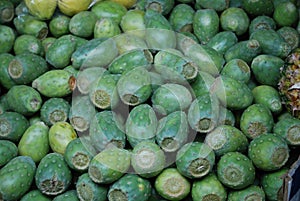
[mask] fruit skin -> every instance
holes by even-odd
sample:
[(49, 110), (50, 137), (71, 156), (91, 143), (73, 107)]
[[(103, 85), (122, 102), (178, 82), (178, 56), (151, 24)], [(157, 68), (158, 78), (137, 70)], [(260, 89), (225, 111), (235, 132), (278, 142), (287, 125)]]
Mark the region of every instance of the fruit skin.
[(115, 201), (113, 200), (123, 199), (127, 201), (132, 201), (136, 200), (143, 201), (147, 201), (151, 194), (152, 187), (149, 181), (138, 176), (133, 174), (126, 174), (121, 178), (109, 187), (108, 193), (107, 196), (109, 201)]
[(62, 154), (64, 154), (67, 146), (72, 140), (77, 138), (77, 134), (73, 127), (67, 122), (57, 122), (51, 126), (49, 130), (48, 137), (49, 135), (49, 143), (52, 150), (53, 151)]
[(14, 47), (13, 47), (15, 55), (18, 55), (24, 53), (31, 53), (41, 56), (45, 55), (44, 54), (44, 48), (43, 48), (41, 40), (37, 39), (36, 37), (31, 35), (24, 34), (17, 37), (14, 44)]
[(166, 15), (170, 13), (174, 6), (175, 2), (174, 0), (146, 0), (145, 9), (151, 9), (163, 15)]
[(249, 15), (256, 16), (261, 16), (265, 15), (269, 16), (273, 14), (274, 8), (274, 6), (272, 0), (263, 0), (259, 1), (243, 0), (242, 3), (243, 6), (242, 7)]
[(191, 32), (192, 28), (193, 19), (195, 12), (195, 10), (190, 5), (181, 3), (182, 4), (177, 4), (172, 10), (170, 14), (169, 19), (171, 25), (174, 30), (174, 31), (181, 32)]
[(196, 5), (197, 5), (201, 7), (206, 8), (213, 9), (217, 11), (222, 11), (229, 7), (229, 1), (225, 0), (221, 0), (213, 1), (214, 2), (207, 0), (196, 0)]
[(58, 38), (64, 35), (69, 34), (70, 30), (69, 29), (69, 25), (71, 18), (69, 16), (63, 15), (59, 15), (52, 17), (52, 18), (49, 23), (49, 30), (52, 35), (56, 38)]
[(28, 192), (23, 196), (22, 197), (20, 200), (21, 201), (49, 201), (53, 200), (51, 199), (45, 195), (42, 194), (39, 190), (35, 189), (36, 190), (32, 190)]
[(139, 143), (133, 148), (131, 156), (131, 164), (135, 172), (139, 175), (145, 178), (151, 178), (156, 176), (164, 169), (166, 161), (166, 157), (163, 151), (156, 143), (147, 141), (144, 141)]
[(108, 147), (93, 157), (88, 168), (88, 172), (89, 176), (95, 183), (102, 184), (110, 184), (117, 181), (118, 180), (129, 170), (130, 164), (131, 153), (127, 150), (122, 148), (121, 149), (116, 147)]
[(194, 80), (190, 85), (192, 89), (193, 93), (193, 94), (196, 98), (200, 96), (204, 93), (209, 93), (211, 87), (214, 82), (215, 78), (210, 74), (202, 71), (198, 71), (198, 74)]
[(91, 121), (90, 128), (90, 138), (94, 147), (98, 152), (101, 151), (110, 146), (115, 146), (119, 148), (124, 148), (125, 146), (126, 140), (125, 131), (124, 120), (122, 116), (115, 112), (113, 111), (106, 110), (96, 113), (96, 114)]
[(59, 121), (67, 121), (69, 114), (70, 108), (71, 106), (69, 102), (62, 98), (49, 98), (49, 99), (45, 101), (41, 107), (40, 112), (40, 117), (41, 119), (46, 125), (51, 126), (55, 123)]
[(299, 17), (298, 10), (296, 6), (293, 2), (287, 1), (285, 2), (283, 2), (276, 5), (274, 9), (273, 16), (274, 19), (279, 26), (293, 26), (297, 21)]
[(212, 171), (215, 161), (215, 154), (213, 150), (207, 145), (203, 143), (199, 142), (190, 142), (192, 143), (188, 143), (181, 147), (177, 153), (176, 158), (176, 167), (179, 172), (184, 176), (191, 179), (200, 178), (204, 177)]
[(0, 83), (4, 88), (9, 89), (13, 86), (17, 85), (13, 79), (10, 76), (8, 72), (8, 68), (9, 64), (14, 58), (14, 56), (12, 54), (8, 53), (0, 53)]
[(87, 38), (93, 35), (94, 29), (97, 19), (97, 18), (96, 14), (90, 11), (81, 11), (73, 16), (70, 20), (69, 25), (69, 30), (72, 34), (80, 37)]
[(250, 35), (250, 40), (253, 39), (258, 41), (261, 47), (262, 51), (263, 54), (267, 54), (283, 58), (287, 57), (287, 56), (291, 51), (292, 50), (290, 45), (285, 41), (284, 40), (275, 30), (271, 29), (262, 29), (256, 31)]
[(19, 155), (28, 156), (30, 156), (34, 161), (35, 162), (39, 162), (43, 157), (47, 155), (50, 149), (48, 135), (49, 128), (42, 122), (38, 122), (28, 127), (22, 136), (18, 144), (18, 147)]
[(0, 167), (1, 167), (7, 164), (7, 163), (18, 155), (18, 149), (16, 145), (12, 142), (8, 140), (0, 140)]
[(163, 115), (166, 115), (171, 113), (175, 111), (182, 111), (188, 108), (192, 102), (192, 95), (188, 88), (183, 85), (172, 83), (166, 83), (157, 88), (153, 93), (151, 97), (152, 107), (153, 105), (154, 110)]
[(296, 146), (300, 144), (299, 139), (299, 134), (298, 130), (300, 129), (300, 120), (296, 118), (283, 118), (285, 119), (281, 119), (276, 122), (273, 128), (273, 132), (278, 135), (285, 139), (289, 146)]
[(248, 138), (253, 139), (262, 134), (271, 132), (274, 125), (274, 120), (271, 111), (265, 106), (261, 104), (256, 104), (251, 105), (244, 110), (241, 117), (240, 122), (240, 127), (243, 132)]
[(81, 138), (77, 138), (71, 141), (70, 141), (66, 148), (64, 155), (64, 158), (69, 167), (72, 169), (80, 172), (85, 171), (88, 169), (88, 166), (91, 160), (92, 160), (93, 154), (92, 154), (87, 146), (88, 146)]
[(108, 190), (105, 186), (102, 186), (93, 182), (89, 176), (88, 173), (82, 173), (84, 174), (80, 175), (77, 181), (76, 186), (76, 192), (79, 199), (80, 200), (103, 201), (105, 201)]
[(289, 148), (286, 141), (279, 136), (273, 133), (264, 133), (266, 134), (262, 134), (250, 141), (248, 149), (248, 155), (251, 160), (256, 167), (257, 168), (264, 171), (272, 171), (279, 170), (287, 161), (289, 157)]
[(200, 180), (195, 180), (192, 185), (191, 193), (193, 200), (200, 200), (198, 201), (206, 200), (210, 200), (214, 199), (222, 201), (226, 201), (227, 196), (227, 192), (225, 189), (225, 188), (222, 183), (218, 180), (217, 176), (213, 173), (210, 173), (210, 174), (206, 176)]
[(255, 173), (255, 168), (251, 160), (245, 155), (239, 152), (230, 152), (223, 154), (217, 164), (217, 174), (218, 178), (222, 184), (232, 189), (242, 189), (254, 183), (256, 172)]
[(220, 20), (216, 10), (210, 9), (198, 9), (195, 14), (193, 18), (193, 29), (194, 33), (202, 44), (207, 44), (213, 36), (215, 36), (219, 31), (219, 22)]
[(295, 49), (299, 46), (299, 38), (300, 34), (295, 28), (286, 26), (284, 27), (282, 27), (277, 30), (277, 34), (278, 32), (280, 36), (284, 38), (284, 41), (288, 43), (293, 51)]
[(251, 20), (249, 27), (249, 35), (250, 35), (254, 32), (258, 30), (265, 29), (276, 29), (276, 23), (273, 18), (272, 18), (268, 16), (262, 15), (263, 16), (258, 16)]
[[(0, 188), (0, 197), (4, 200), (17, 200), (21, 198), (30, 188), (33, 182), (35, 173), (36, 171), (36, 166), (34, 162), (30, 157), (26, 156), (17, 156), (10, 161), (3, 167), (1, 168), (0, 173), (0, 181), (1, 179)], [(18, 188), (15, 187), (18, 186)]]
[(220, 53), (223, 54), (232, 46), (236, 44), (238, 41), (238, 39), (236, 35), (233, 31), (222, 31), (217, 33), (212, 37), (210, 39), (206, 45), (214, 49)]
[(158, 122), (155, 138), (158, 145), (166, 152), (174, 152), (178, 150), (181, 146), (185, 144), (188, 139), (189, 135), (190, 135), (189, 130), (187, 116), (184, 111), (175, 111), (161, 118)]
[[(11, 87), (7, 94), (6, 93), (8, 105), (10, 110), (17, 112), (25, 116), (28, 116), (33, 114), (36, 112), (40, 109), (42, 104), (42, 100), (41, 96), (37, 90), (36, 90), (32, 87), (25, 85), (18, 85)], [(21, 97), (20, 94), (24, 94)]]
[(62, 193), (66, 191), (71, 183), (72, 175), (70, 170), (62, 155), (58, 153), (49, 153), (41, 160), (37, 168), (35, 176), (35, 182), (37, 187), (43, 194), (48, 195), (57, 195)]
[[(136, 35), (142, 37), (145, 35), (141, 32), (139, 32), (139, 30), (143, 30), (145, 29), (144, 16), (144, 11), (135, 9), (131, 9), (133, 10), (128, 10), (124, 16), (122, 18), (120, 22), (120, 27), (121, 29), (124, 33), (131, 32), (131, 34), (138, 34)], [(133, 19), (135, 20), (132, 20)]]
[(150, 105), (146, 104), (141, 104), (139, 105), (134, 107), (130, 112), (125, 124), (125, 128), (127, 139), (131, 146), (134, 147), (140, 142), (143, 141), (149, 141), (154, 142), (155, 140), (156, 131), (158, 123), (158, 119), (157, 118), (154, 110)]
[(0, 23), (3, 24), (11, 22), (14, 17), (14, 4), (10, 1), (6, 0), (2, 0), (4, 1), (1, 1), (0, 6)]
[(255, 199), (264, 201), (265, 199), (265, 193), (262, 188), (262, 187), (254, 185), (250, 185), (250, 186), (243, 189), (239, 190), (232, 191), (228, 193), (228, 201), (238, 201), (250, 199), (256, 200)]
[(57, 6), (57, 0), (53, 0), (49, 1), (45, 0), (26, 0), (24, 1), (31, 14), (41, 20), (50, 20), (53, 15)]
[(68, 190), (70, 191), (66, 191), (66, 192), (55, 197), (54, 197), (53, 201), (79, 201), (78, 196), (77, 198), (77, 194), (75, 190)]
[(88, 9), (92, 2), (92, 0), (84, 0), (80, 1), (72, 0), (58, 0), (58, 7), (60, 11), (64, 14), (68, 16), (72, 16), (82, 11), (84, 11)]
[(74, 76), (73, 76), (68, 72), (64, 70), (58, 69), (52, 69), (54, 70), (50, 70), (36, 78), (32, 83), (32, 87), (38, 91), (43, 95), (50, 98), (58, 98), (66, 96), (72, 93), (76, 85), (76, 81)]
[(20, 85), (20, 84), (24, 84), (25, 85), (29, 84), (38, 77), (45, 73), (49, 70), (48, 67), (46, 60), (42, 57), (33, 53), (26, 53), (26, 52), (15, 56), (13, 60), (9, 63), (8, 69), (7, 69), (9, 74), (14, 81), (16, 83)]
[(11, 27), (4, 25), (1, 24), (0, 27), (0, 42), (1, 44), (0, 53), (8, 53), (12, 50), (16, 36), (14, 31)]
[(29, 14), (24, 14), (22, 15), (18, 15), (18, 16), (14, 18), (13, 23), (16, 29), (16, 31), (20, 34), (27, 34), (32, 35), (38, 38), (39, 39), (44, 39), (47, 35), (49, 31), (49, 29), (47, 23), (44, 21), (42, 21), (34, 17)]
[(121, 31), (119, 25), (114, 22), (113, 19), (109, 18), (101, 18), (103, 19), (98, 19), (95, 24), (93, 32), (94, 34), (94, 38), (110, 38), (115, 36), (121, 34)]
[(0, 116), (0, 123), (1, 127), (0, 132), (0, 139), (5, 140), (9, 140), (14, 142), (18, 142), (21, 138), (26, 129), (29, 127), (29, 122), (27, 118), (23, 115), (19, 113), (15, 112), (10, 112), (9, 111), (2, 113)]
[(230, 77), (241, 82), (248, 83), (250, 79), (251, 75), (251, 70), (249, 66), (244, 60), (240, 59), (232, 59), (225, 64), (221, 71), (221, 75), (229, 76)]
[(237, 151), (242, 153), (246, 151), (248, 147), (249, 143), (247, 138), (242, 131), (237, 128), (233, 126), (227, 125), (220, 125), (217, 127), (211, 132), (206, 135), (204, 142), (206, 144), (213, 149), (216, 155), (217, 156), (221, 156), (229, 152), (232, 152)]

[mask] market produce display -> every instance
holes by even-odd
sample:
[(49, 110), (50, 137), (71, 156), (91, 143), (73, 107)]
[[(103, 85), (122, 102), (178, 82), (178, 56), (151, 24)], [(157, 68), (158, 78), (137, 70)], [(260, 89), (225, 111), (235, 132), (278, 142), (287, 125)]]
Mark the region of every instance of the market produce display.
[(300, 2), (294, 0), (95, 0), (0, 0), (0, 201), (77, 201), (251, 201), (276, 201), (284, 200), (283, 190), (284, 186), (283, 178), (300, 154)]

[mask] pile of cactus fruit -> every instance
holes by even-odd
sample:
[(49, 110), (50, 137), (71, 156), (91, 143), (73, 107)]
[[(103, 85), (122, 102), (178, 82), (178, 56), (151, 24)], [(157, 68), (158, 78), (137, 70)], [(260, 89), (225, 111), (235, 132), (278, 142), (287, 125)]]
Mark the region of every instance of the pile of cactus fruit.
[(300, 151), (300, 1), (294, 0), (93, 0), (0, 0), (0, 201), (187, 201), (288, 201), (284, 196), (284, 179), (292, 165), (299, 159)]

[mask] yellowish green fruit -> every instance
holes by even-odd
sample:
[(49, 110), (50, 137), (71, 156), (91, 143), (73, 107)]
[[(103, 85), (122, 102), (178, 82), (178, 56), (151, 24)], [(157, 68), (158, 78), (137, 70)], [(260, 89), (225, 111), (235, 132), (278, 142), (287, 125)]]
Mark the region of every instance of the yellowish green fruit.
[(51, 19), (51, 18), (53, 15), (57, 6), (57, 0), (26, 0), (24, 1), (31, 14), (37, 17), (42, 20), (44, 20)]
[(72, 16), (82, 11), (88, 10), (89, 7), (93, 1), (94, 0), (58, 0), (58, 7), (62, 13), (66, 14), (64, 15)]

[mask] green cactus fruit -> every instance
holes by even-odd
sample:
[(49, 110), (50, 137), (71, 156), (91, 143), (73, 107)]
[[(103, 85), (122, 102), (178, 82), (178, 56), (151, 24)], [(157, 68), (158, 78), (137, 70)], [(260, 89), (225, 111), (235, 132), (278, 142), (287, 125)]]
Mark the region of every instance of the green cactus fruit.
[(258, 30), (265, 29), (276, 29), (276, 23), (273, 18), (272, 18), (268, 16), (262, 15), (263, 16), (258, 16), (252, 19), (249, 26), (249, 35), (250, 35), (256, 31)]
[(209, 41), (208, 41), (206, 45), (214, 49), (220, 53), (223, 54), (232, 46), (236, 44), (238, 41), (238, 39), (236, 35), (233, 31), (222, 31), (217, 33), (212, 37), (211, 37)]
[(283, 107), (282, 106), (281, 99), (279, 93), (276, 88), (266, 85), (258, 85), (260, 86), (256, 86), (252, 91), (254, 99), (254, 103), (256, 103), (261, 104), (267, 107), (272, 113), (279, 114), (282, 110)]
[(178, 150), (181, 146), (185, 144), (190, 136), (188, 124), (187, 115), (182, 111), (175, 111), (162, 118), (158, 121), (158, 124), (155, 137), (157, 144), (166, 152), (174, 152)]
[(106, 2), (101, 1), (92, 6), (91, 11), (95, 13), (98, 18), (99, 19), (105, 17), (107, 17), (112, 19), (116, 22), (115, 23), (119, 24), (122, 19), (122, 17), (126, 14), (127, 10), (126, 7), (119, 3), (111, 1), (108, 1)]
[(49, 130), (48, 137), (49, 135), (49, 143), (52, 150), (53, 151), (62, 154), (64, 154), (67, 146), (72, 140), (77, 138), (77, 134), (73, 127), (72, 127), (70, 123), (66, 122), (57, 122), (51, 126)]
[(8, 53), (1, 53), (0, 56), (0, 83), (4, 88), (9, 89), (13, 86), (17, 85), (17, 84), (10, 76), (8, 72), (8, 68), (9, 64), (14, 58), (14, 56), (12, 54)]
[(137, 175), (131, 174), (126, 174), (112, 185), (109, 188), (107, 197), (109, 201), (118, 201), (116, 200), (132, 201), (137, 200), (142, 201), (146, 201), (150, 198), (152, 187), (150, 182), (146, 179), (142, 178)]
[(45, 123), (41, 120), (40, 115), (36, 114), (34, 115), (29, 118), (29, 122), (30, 126), (36, 123), (41, 123), (41, 122)]
[(89, 129), (91, 119), (93, 118), (96, 113), (96, 110), (93, 104), (90, 100), (89, 96), (85, 95), (82, 96), (78, 95), (77, 96), (73, 96), (72, 101), (72, 105), (70, 109), (69, 115), (69, 119), (70, 123), (75, 130), (79, 132), (83, 132)]
[(6, 94), (3, 94), (0, 98), (0, 115), (9, 110), (9, 108), (6, 98)]
[(68, 35), (63, 35), (55, 40), (49, 48), (47, 49), (45, 57), (47, 62), (52, 66), (57, 69), (61, 69), (69, 65), (72, 54), (75, 52), (77, 45), (76, 37), (70, 34), (66, 34)]
[(32, 83), (32, 87), (42, 94), (43, 95), (50, 98), (57, 98), (64, 97), (72, 93), (76, 86), (76, 80), (74, 76), (68, 72), (64, 70), (58, 69), (52, 69), (54, 70), (50, 70), (36, 78)]
[(250, 89), (247, 85), (246, 83), (243, 83), (236, 80), (227, 76), (222, 75), (222, 76), (217, 77), (211, 88), (211, 93), (217, 94), (216, 95), (221, 103), (229, 109), (234, 110), (239, 110), (244, 109), (251, 105), (253, 101), (253, 95)]
[(58, 38), (62, 36), (70, 33), (69, 26), (69, 25), (71, 18), (69, 16), (63, 15), (59, 15), (52, 17), (52, 18), (49, 22), (49, 30), (52, 35), (56, 38)]
[(73, 140), (67, 145), (64, 155), (64, 158), (70, 168), (72, 169), (80, 172), (85, 171), (88, 169), (89, 164), (92, 159), (93, 155), (92, 154), (87, 146), (84, 141), (81, 140), (81, 138), (77, 138)]
[(225, 0), (218, 0), (214, 1), (204, 0), (196, 0), (196, 5), (197, 5), (203, 8), (213, 9), (217, 11), (222, 11), (229, 7), (229, 1)]
[(116, 36), (120, 34), (121, 34), (121, 30), (118, 24), (114, 23), (116, 22), (112, 20), (114, 19), (108, 18), (101, 18), (96, 21), (93, 32), (94, 34), (94, 38), (108, 38)]
[(195, 96), (196, 98), (204, 93), (208, 93), (210, 90), (210, 88), (214, 82), (215, 78), (210, 74), (202, 71), (198, 71), (198, 74), (192, 83), (190, 84), (192, 89)]
[(158, 123), (158, 120), (154, 110), (150, 105), (146, 104), (141, 104), (139, 105), (134, 107), (130, 112), (125, 123), (125, 128), (127, 139), (131, 146), (134, 147), (140, 142), (145, 141), (149, 141), (154, 142), (155, 140), (156, 131)]
[(262, 48), (260, 42), (259, 44), (258, 40), (253, 39), (250, 39), (246, 40), (240, 41), (235, 44), (227, 49), (225, 52), (224, 57), (226, 61), (227, 62), (228, 62), (233, 59), (240, 59), (244, 61), (248, 64), (250, 65), (251, 61), (262, 52)]
[(284, 60), (276, 56), (268, 54), (261, 54), (253, 58), (251, 65), (251, 69), (255, 78), (257, 82), (263, 85), (267, 85), (275, 87), (277, 87), (279, 81), (281, 76), (280, 72), (280, 68), (284, 65)]
[(38, 162), (44, 157), (47, 155), (50, 149), (48, 135), (49, 128), (42, 122), (38, 122), (28, 127), (22, 136), (18, 144), (18, 147), (19, 155), (28, 156), (32, 158), (34, 162)]
[(20, 34), (27, 34), (32, 35), (38, 38), (39, 39), (43, 39), (48, 35), (49, 29), (47, 23), (44, 21), (40, 20), (33, 16), (28, 13), (20, 15), (19, 15), (13, 19), (13, 23), (15, 27), (17, 32)]
[(216, 155), (217, 156), (221, 156), (229, 152), (232, 152), (236, 151), (240, 152), (244, 152), (248, 149), (248, 145), (249, 145), (247, 137), (237, 128), (233, 126), (227, 125), (220, 125), (211, 132), (206, 135), (204, 143), (208, 145), (211, 149), (213, 149)]
[(58, 153), (49, 153), (42, 159), (38, 165), (35, 176), (35, 183), (37, 187), (43, 194), (52, 196), (60, 194), (66, 191), (70, 185), (71, 184), (72, 176), (71, 172), (67, 164), (64, 160), (64, 156)]
[(195, 14), (193, 18), (193, 30), (195, 34), (199, 40), (201, 44), (207, 44), (212, 37), (216, 35), (219, 31), (219, 17), (216, 10), (212, 9), (198, 9)]
[(30, 35), (24, 34), (17, 37), (14, 44), (14, 47), (13, 47), (15, 55), (17, 55), (25, 53), (31, 53), (41, 56), (45, 55), (44, 54), (44, 48), (43, 48), (41, 40), (36, 38), (37, 37)]
[(145, 28), (144, 15), (144, 11), (135, 9), (131, 9), (133, 10), (128, 10), (124, 16), (122, 18), (120, 22), (120, 26), (123, 32), (125, 33), (138, 34), (135, 36), (138, 36), (142, 38), (144, 35), (142, 29), (143, 31), (146, 27)]
[(181, 200), (185, 198), (189, 194), (191, 189), (191, 185), (188, 179), (181, 175), (177, 169), (175, 168), (166, 168), (156, 177), (155, 181), (154, 186), (159, 195), (168, 200), (176, 201), (177, 200)]
[(155, 11), (163, 15), (165, 15), (169, 14), (172, 10), (174, 6), (175, 2), (174, 0), (146, 0), (145, 7), (146, 10), (150, 9)]
[(147, 9), (145, 12), (144, 19), (146, 27), (146, 32), (145, 39), (149, 48), (157, 50), (171, 48), (175, 48), (176, 44), (176, 36), (175, 32), (172, 31), (172, 27), (170, 23), (165, 16), (164, 16), (160, 13), (152, 9)]
[[(15, 6), (15, 15), (17, 16), (26, 14), (30, 14), (30, 12), (28, 8), (25, 3), (26, 2), (21, 0), (17, 0), (15, 1), (20, 1), (16, 3), (17, 2), (14, 2)], [(13, 0), (11, 0), (13, 1), (15, 0)]]
[(274, 125), (274, 120), (271, 111), (265, 106), (261, 104), (256, 103), (251, 105), (244, 110), (241, 116), (240, 123), (240, 128), (242, 131), (248, 138), (253, 139), (262, 134), (271, 132)]
[(145, 178), (151, 178), (156, 176), (164, 169), (166, 161), (166, 157), (163, 151), (158, 145), (153, 142), (145, 141), (139, 143), (133, 148), (131, 158), (131, 164), (135, 172), (139, 175)]
[(277, 30), (277, 34), (278, 32), (280, 36), (284, 38), (285, 42), (287, 42), (290, 46), (292, 50), (293, 50), (299, 46), (300, 37), (300, 33), (293, 27), (285, 26), (286, 27), (282, 27)]
[(90, 126), (90, 137), (92, 141), (92, 143), (96, 150), (101, 151), (110, 146), (115, 146), (119, 148), (124, 148), (125, 146), (126, 140), (125, 131), (124, 120), (122, 116), (112, 111), (106, 110), (107, 111), (103, 111), (96, 113), (96, 114), (91, 121)]
[(272, 0), (263, 0), (259, 1), (243, 0), (242, 3), (242, 7), (249, 15), (254, 16), (261, 16), (265, 15), (268, 16), (272, 15), (274, 10), (274, 6)]
[[(25, 85), (17, 85), (10, 88), (11, 89), (7, 92), (6, 96), (8, 104), (10, 110), (14, 111), (26, 116), (29, 116), (39, 111), (41, 107), (42, 103), (42, 99), (40, 93), (32, 87)], [(22, 94), (22, 96), (19, 95)]]
[(72, 34), (80, 37), (87, 38), (92, 36), (94, 32), (94, 28), (97, 20), (97, 17), (95, 13), (91, 11), (82, 11), (78, 13), (71, 17), (71, 19), (69, 23), (69, 30)]
[(0, 53), (9, 53), (13, 48), (16, 37), (16, 35), (13, 29), (9, 26), (4, 25), (0, 25), (0, 45), (1, 43)]
[(277, 135), (273, 133), (265, 133), (267, 134), (262, 134), (250, 141), (248, 149), (248, 155), (251, 160), (252, 160), (254, 165), (259, 169), (265, 171), (273, 171), (278, 170), (285, 165), (289, 158), (289, 148), (286, 141), (284, 139)]
[(104, 186), (97, 184), (91, 180), (88, 173), (83, 173), (85, 174), (80, 175), (77, 181), (76, 186), (76, 190), (79, 200), (94, 201), (106, 201), (107, 199), (106, 194), (107, 196), (108, 189)]
[(283, 200), (283, 193), (284, 175), (286, 175), (288, 171), (288, 169), (286, 168), (281, 168), (281, 169), (274, 171), (270, 172), (266, 172), (262, 175), (261, 180), (261, 185), (263, 190), (264, 190), (266, 197), (269, 201), (272, 201)]
[(116, 42), (112, 39), (100, 38), (94, 38), (89, 41), (85, 44), (78, 48), (76, 50), (71, 56), (72, 66), (77, 69), (81, 68), (96, 67), (104, 67), (109, 64), (110, 64), (113, 59), (118, 55), (118, 50)]
[(16, 145), (12, 142), (8, 140), (0, 140), (0, 167), (1, 167), (7, 164), (7, 163), (18, 155), (18, 149)]
[(226, 201), (227, 196), (227, 192), (224, 187), (222, 183), (218, 180), (217, 176), (213, 173), (211, 173), (199, 180), (195, 180), (192, 185), (191, 193), (193, 200), (202, 201), (211, 200)]
[(215, 154), (213, 150), (207, 145), (203, 143), (199, 142), (190, 142), (192, 143), (188, 143), (181, 147), (177, 153), (176, 158), (176, 166), (178, 171), (184, 176), (191, 179), (201, 178), (208, 174), (212, 171), (215, 161)]
[(284, 118), (282, 119), (277, 121), (275, 124), (273, 128), (273, 132), (278, 135), (285, 139), (288, 144), (288, 145), (295, 146), (299, 145), (300, 143), (299, 139), (300, 139), (299, 133), (300, 125), (300, 119), (294, 118)]
[(285, 41), (283, 37), (281, 37), (279, 33), (272, 29), (262, 29), (256, 31), (250, 35), (250, 40), (254, 40), (253, 39), (258, 41), (261, 47), (262, 51), (263, 54), (267, 54), (283, 58), (287, 57), (288, 55), (291, 51), (292, 50), (290, 44)]
[(30, 157), (26, 156), (17, 156), (10, 161), (3, 167), (1, 168), (0, 173), (0, 199), (3, 200), (19, 200), (30, 188), (33, 183), (34, 177), (36, 170), (36, 166), (34, 162)]
[(139, 68), (134, 68), (134, 69), (121, 76), (117, 84), (117, 87), (118, 93), (122, 102), (128, 105), (133, 106), (143, 103), (149, 98), (152, 92), (151, 85), (151, 79), (149, 73), (146, 69), (142, 67), (137, 67)]
[(71, 190), (67, 191), (64, 193), (57, 196), (53, 198), (53, 201), (79, 201), (79, 199), (77, 195), (76, 190)]
[(151, 65), (150, 65), (153, 61), (153, 57), (151, 53), (148, 49), (134, 49), (132, 50), (125, 52), (127, 53), (122, 54), (117, 57), (109, 64), (108, 68), (109, 72), (113, 73), (114, 74), (121, 74), (126, 73), (137, 67), (144, 67), (150, 71)]
[(40, 192), (39, 190), (35, 189), (36, 190), (32, 190), (28, 192), (23, 196), (22, 197), (20, 200), (21, 201), (49, 201), (53, 200), (51, 199), (45, 195)]
[(239, 152), (229, 152), (222, 155), (220, 159), (217, 164), (217, 174), (218, 178), (223, 185), (232, 189), (242, 189), (254, 183), (256, 172), (255, 173), (255, 168), (251, 160), (245, 155)]
[(48, 66), (44, 58), (38, 55), (31, 53), (21, 53), (23, 54), (16, 55), (13, 60), (9, 63), (8, 68), (7, 70), (10, 76), (14, 81), (15, 83), (20, 84), (29, 84), (35, 79), (40, 76), (48, 70)]
[(0, 23), (3, 24), (11, 22), (13, 20), (15, 12), (14, 11), (14, 5), (11, 1), (5, 0), (4, 0), (0, 2)]
[(175, 111), (182, 111), (188, 108), (192, 102), (192, 95), (188, 88), (186, 86), (174, 83), (168, 83), (162, 85), (155, 90), (151, 97), (151, 101), (153, 105), (154, 110), (155, 110), (159, 113), (164, 115), (169, 114)]
[[(141, 34), (145, 35), (145, 30), (137, 30), (135, 31), (126, 33), (113, 37), (113, 40), (116, 42), (119, 54), (120, 55), (121, 55), (129, 51), (136, 49), (148, 49), (147, 45), (145, 40), (139, 36)], [(137, 36), (138, 35), (138, 38)]]
[(264, 201), (266, 196), (265, 197), (265, 193), (263, 190), (260, 186), (252, 185), (250, 185), (250, 186), (240, 190), (230, 191), (228, 194), (228, 201), (244, 201), (251, 200)]
[(229, 61), (228, 61), (222, 69), (221, 74), (222, 75), (228, 76), (236, 80), (246, 83), (248, 83), (250, 79), (251, 74), (251, 70), (249, 66), (244, 60), (240, 59), (233, 59)]
[(193, 20), (195, 12), (194, 8), (188, 4), (180, 3), (181, 4), (177, 4), (172, 10), (170, 14), (169, 19), (171, 25), (174, 30), (174, 31), (181, 32), (192, 32), (193, 26)]
[(15, 112), (10, 112), (9, 111), (2, 113), (0, 116), (0, 139), (5, 140), (9, 140), (14, 142), (18, 142), (21, 138), (25, 131), (29, 126), (29, 122), (27, 118), (23, 115), (19, 113)]
[(167, 50), (162, 50), (157, 53), (156, 54), (154, 58), (154, 67), (155, 71), (161, 74), (162, 78), (164, 78), (165, 82), (180, 83), (184, 84), (188, 81), (192, 81), (198, 74), (198, 67), (194, 62), (187, 58), (186, 58), (182, 55), (172, 52), (172, 48)]
[(220, 110), (218, 122), (218, 125), (224, 125), (235, 126), (236, 124), (236, 118), (234, 113), (229, 109), (224, 107), (225, 106), (220, 106)]
[(95, 183), (102, 184), (110, 184), (118, 180), (128, 171), (130, 166), (131, 154), (128, 150), (115, 147), (109, 147), (100, 152), (95, 156), (92, 159), (88, 168), (88, 172), (89, 176)]
[(220, 24), (223, 30), (228, 31), (232, 31), (238, 36), (239, 36), (247, 32), (250, 22), (250, 20), (246, 12), (242, 8), (234, 7), (231, 7), (227, 8), (221, 13), (220, 18)]
[(57, 41), (57, 38), (51, 37), (47, 37), (41, 40), (43, 48), (44, 48), (44, 53), (46, 53), (47, 52), (49, 47), (53, 44), (56, 39)]
[(188, 121), (188, 122), (192, 129), (198, 132), (203, 133), (207, 133), (213, 130), (217, 125), (220, 112), (219, 102), (217, 97), (213, 94), (208, 93), (204, 93), (196, 98), (192, 103), (188, 109), (188, 115), (187, 113)]
[(297, 6), (292, 2), (290, 1), (284, 1), (286, 2), (278, 3), (274, 8), (273, 17), (276, 22), (279, 26), (292, 26), (297, 23), (297, 21), (299, 17)]
[(72, 65), (70, 65), (62, 69), (72, 74), (72, 76), (73, 76), (77, 79), (79, 72), (79, 70), (74, 68)]
[(62, 121), (63, 122), (67, 121), (69, 115), (70, 107), (71, 107), (69, 102), (62, 98), (49, 98), (49, 99), (45, 101), (41, 107), (40, 112), (40, 117), (43, 122), (45, 122), (46, 125), (51, 126), (55, 123), (58, 122)]
[(164, 84), (164, 80), (161, 75), (161, 74), (154, 71), (150, 71), (149, 73), (150, 75), (151, 83), (151, 87), (154, 92), (158, 87), (159, 87)]

